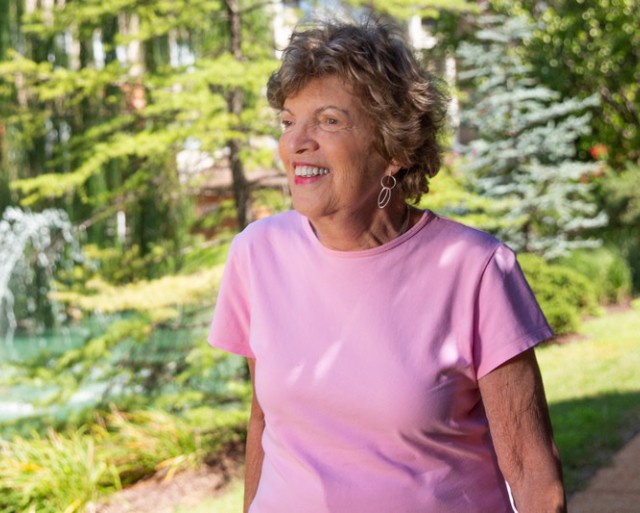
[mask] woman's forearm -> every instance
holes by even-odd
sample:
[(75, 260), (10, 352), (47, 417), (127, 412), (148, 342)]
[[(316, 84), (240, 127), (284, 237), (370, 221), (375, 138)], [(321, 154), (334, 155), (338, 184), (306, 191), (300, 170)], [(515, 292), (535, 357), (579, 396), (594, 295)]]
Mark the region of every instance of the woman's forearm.
[(561, 478), (553, 471), (549, 472), (544, 472), (528, 476), (526, 474), (521, 481), (512, 485), (512, 490), (516, 507), (519, 513), (566, 513), (566, 507), (564, 490)]
[(501, 470), (512, 491), (518, 513), (566, 513), (566, 506), (560, 459), (554, 441), (542, 381), (533, 350), (529, 350), (480, 379), (480, 388), (489, 423), (492, 438)]
[(253, 388), (253, 395), (247, 436), (245, 462), (244, 505), (243, 513), (248, 513), (251, 504), (257, 492), (258, 486), (260, 479), (264, 453), (262, 445), (262, 437), (265, 425), (263, 412), (257, 399), (255, 388), (255, 359), (249, 359), (248, 362)]
[(244, 505), (244, 513), (248, 513), (250, 505), (256, 494), (259, 482), (264, 454), (261, 441), (264, 424), (254, 420), (249, 423), (246, 447), (245, 470)]
[(510, 467), (503, 464), (503, 471), (510, 486), (518, 513), (566, 513), (566, 500), (562, 476), (562, 470), (559, 455), (556, 447), (552, 440), (547, 448), (538, 446), (524, 455), (523, 459), (515, 458), (518, 463)]

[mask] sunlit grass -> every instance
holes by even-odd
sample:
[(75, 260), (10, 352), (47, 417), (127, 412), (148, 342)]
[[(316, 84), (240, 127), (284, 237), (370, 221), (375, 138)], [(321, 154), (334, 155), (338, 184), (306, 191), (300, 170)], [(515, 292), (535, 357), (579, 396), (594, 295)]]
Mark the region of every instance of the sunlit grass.
[(640, 310), (636, 309), (611, 314), (585, 322), (580, 331), (581, 337), (566, 344), (543, 347), (537, 353), (542, 370), (556, 438), (563, 460), (567, 490), (571, 493), (583, 488), (598, 467), (604, 465), (632, 434), (640, 430), (640, 336)]
[(569, 399), (573, 399), (607, 393), (631, 391), (637, 393), (640, 389), (640, 310), (630, 310), (608, 315), (585, 322), (580, 331), (581, 337), (566, 344), (546, 346), (538, 350), (538, 360), (543, 371), (548, 401), (554, 403)]

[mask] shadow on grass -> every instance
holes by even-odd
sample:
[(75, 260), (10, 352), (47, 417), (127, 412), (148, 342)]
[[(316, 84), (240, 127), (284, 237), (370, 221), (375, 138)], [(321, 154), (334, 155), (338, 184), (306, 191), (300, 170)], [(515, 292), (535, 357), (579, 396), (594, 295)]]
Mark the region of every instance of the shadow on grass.
[(638, 392), (612, 393), (551, 404), (550, 408), (555, 438), (562, 457), (565, 481), (568, 496), (587, 487), (589, 480), (599, 468), (608, 465), (617, 451), (621, 449), (636, 433), (640, 432), (640, 391)]

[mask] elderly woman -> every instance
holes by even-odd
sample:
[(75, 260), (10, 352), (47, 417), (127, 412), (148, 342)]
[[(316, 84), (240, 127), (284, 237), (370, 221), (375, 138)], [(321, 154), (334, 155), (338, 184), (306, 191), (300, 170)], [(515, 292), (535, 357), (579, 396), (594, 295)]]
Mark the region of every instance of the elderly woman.
[(437, 83), (421, 70), (403, 40), (379, 25), (324, 24), (294, 33), (277, 72), (269, 80), (267, 95), (281, 116), (280, 154), (287, 174), (295, 210), (255, 222), (234, 239), (219, 294), (209, 339), (212, 345), (248, 358), (254, 390), (246, 453), (245, 513), (495, 513), (513, 511), (512, 500), (520, 513), (565, 511), (561, 470), (533, 346), (553, 335), (519, 269), (513, 252), (487, 234), (407, 204), (429, 190), (427, 179), (437, 173), (440, 163), (439, 132), (444, 122), (446, 101)]

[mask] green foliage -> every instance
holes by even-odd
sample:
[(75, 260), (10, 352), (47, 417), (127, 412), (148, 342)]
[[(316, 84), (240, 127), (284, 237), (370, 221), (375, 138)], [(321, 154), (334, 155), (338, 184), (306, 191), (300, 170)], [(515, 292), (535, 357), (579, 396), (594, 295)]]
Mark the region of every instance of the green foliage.
[(115, 285), (121, 285), (134, 282), (150, 275), (148, 268), (154, 269), (154, 274), (160, 271), (161, 263), (171, 258), (166, 248), (158, 244), (151, 245), (147, 253), (143, 254), (139, 245), (135, 244), (129, 247), (115, 246), (103, 248), (95, 244), (85, 244), (82, 248), (84, 258), (81, 264), (77, 265), (69, 272), (60, 272), (57, 277), (62, 288), (77, 291), (85, 291), (90, 283), (94, 280), (102, 281)]
[(538, 29), (527, 47), (528, 58), (536, 70), (536, 74), (543, 83), (566, 96), (586, 96), (597, 92), (603, 100), (597, 108), (592, 122), (593, 134), (584, 138), (583, 149), (587, 149), (599, 144), (608, 148), (608, 159), (619, 168), (627, 159), (636, 160), (640, 157), (640, 104), (638, 100), (640, 85), (638, 78), (640, 71), (640, 60), (637, 50), (640, 45), (640, 34), (637, 29), (640, 24), (640, 10), (635, 0), (592, 0), (588, 2), (569, 0), (556, 0), (544, 3), (533, 0), (524, 0), (515, 2), (499, 0), (491, 3), (510, 15), (527, 12), (538, 21)]
[[(17, 386), (27, 387), (37, 393), (36, 407), (52, 406), (67, 411), (65, 405), (77, 391), (98, 386), (93, 401), (100, 407), (112, 402), (129, 409), (152, 406), (170, 411), (184, 411), (206, 404), (238, 403), (248, 399), (246, 368), (241, 358), (233, 358), (221, 352), (212, 350), (204, 341), (206, 329), (209, 324), (216, 290), (222, 273), (222, 265), (206, 267), (189, 274), (170, 276), (148, 281), (143, 280), (118, 286), (95, 279), (79, 290), (59, 290), (55, 296), (74, 317), (97, 312), (110, 315), (112, 319), (98, 325), (101, 329), (91, 331), (82, 342), (59, 353), (44, 349), (22, 358), (4, 361), (0, 386), (12, 387)], [(221, 259), (228, 249), (228, 244), (220, 247), (216, 258)]]
[(286, 191), (264, 188), (256, 191), (254, 205), (254, 209), (258, 214), (258, 216), (272, 215), (290, 209), (291, 205), (290, 197)]
[(428, 208), (438, 213), (477, 228), (495, 232), (508, 227), (507, 222), (499, 213), (509, 206), (507, 201), (488, 197), (474, 191), (468, 175), (461, 171), (461, 159), (448, 156), (437, 176), (430, 180), (429, 193), (422, 198), (419, 204), (419, 208)]
[(497, 231), (497, 236), (519, 251), (535, 252), (549, 258), (556, 257), (575, 247), (591, 247), (599, 243), (591, 235), (593, 229), (606, 224), (606, 215), (598, 211), (593, 192), (593, 177), (598, 168), (597, 163), (587, 163), (576, 160), (576, 143), (579, 137), (589, 132), (590, 114), (586, 111), (598, 103), (597, 97), (561, 99), (558, 93), (536, 83), (532, 68), (525, 60), (524, 48), (531, 37), (532, 25), (528, 19), (483, 15), (478, 20), (477, 42), (461, 44), (459, 51), (465, 69), (459, 76), (473, 91), (468, 100), (468, 108), (464, 110), (464, 123), (478, 132), (476, 138), (464, 149), (468, 159), (467, 170), (472, 176), (473, 185), (481, 195), (504, 200), (501, 215), (507, 223), (505, 227)]
[(578, 330), (582, 316), (598, 314), (599, 310), (595, 288), (586, 277), (571, 268), (545, 262), (542, 258), (532, 254), (522, 254), (518, 256), (518, 260), (529, 283), (549, 323), (557, 335), (573, 333)]
[(244, 437), (248, 408), (224, 411), (202, 408), (191, 412), (189, 417), (179, 418), (160, 411), (143, 411), (129, 413), (113, 410), (108, 414), (98, 417), (94, 423), (74, 432), (64, 433), (49, 431), (46, 436), (34, 434), (29, 438), (18, 437), (10, 441), (0, 439), (0, 508), (6, 513), (20, 513), (31, 511), (46, 513), (71, 513), (84, 511), (86, 506), (97, 501), (115, 490), (157, 473), (169, 477), (183, 469), (195, 467), (207, 458), (217, 458), (229, 444), (240, 442)]
[(559, 259), (556, 263), (579, 272), (587, 278), (596, 292), (598, 300), (601, 304), (614, 303), (619, 303), (629, 297), (631, 290), (631, 271), (626, 261), (615, 249), (607, 247), (602, 247), (589, 250), (576, 250), (569, 255)]
[[(88, 240), (101, 246), (118, 245), (124, 253), (137, 253), (142, 260), (162, 246), (168, 258), (149, 261), (142, 268), (144, 278), (180, 269), (182, 249), (189, 245), (194, 195), (203, 186), (192, 188), (189, 179), (193, 171), (179, 166), (180, 156), (198, 146), (199, 151), (225, 163), (223, 150), (232, 138), (246, 144), (257, 135), (274, 132), (274, 124), (261, 91), (275, 64), (272, 53), (269, 7), (252, 1), (239, 1), (242, 56), (231, 47), (232, 28), (226, 4), (211, 0), (165, 2), (130, 0), (102, 3), (85, 0), (50, 7), (39, 4), (16, 25), (18, 34), (0, 60), (0, 163), (0, 185), (12, 187), (11, 197), (37, 210), (52, 204), (67, 210), (73, 222), (87, 228)], [(233, 91), (242, 94), (242, 112), (231, 111), (228, 97)], [(126, 214), (126, 238), (114, 226), (116, 214)], [(11, 168), (11, 179), (4, 175)]]
[(200, 244), (196, 244), (193, 248), (188, 248), (181, 270), (182, 274), (190, 274), (198, 271), (204, 269), (223, 265), (227, 258), (230, 244), (230, 240), (226, 240), (220, 236), (213, 241)]
[(633, 291), (640, 291), (640, 232), (638, 228), (640, 224), (640, 164), (627, 162), (624, 168), (620, 171), (609, 170), (603, 179), (600, 194), (603, 209), (607, 212), (611, 220), (603, 236), (620, 250), (630, 264), (633, 277)]
[(602, 185), (603, 192), (602, 196), (606, 207), (614, 219), (618, 220), (623, 226), (636, 227), (640, 224), (640, 164), (637, 163), (627, 162), (624, 168), (619, 172), (609, 171), (606, 175)]
[(82, 511), (81, 507), (88, 503), (97, 499), (109, 489), (119, 489), (119, 484), (114, 467), (96, 458), (96, 445), (94, 440), (82, 431), (64, 437), (52, 431), (45, 437), (35, 436), (30, 440), (19, 438), (11, 442), (1, 441), (0, 479), (0, 506), (6, 513), (22, 513), (31, 510), (45, 513), (74, 512)]
[(115, 313), (133, 311), (146, 313), (155, 320), (164, 320), (176, 318), (179, 314), (178, 310), (190, 305), (200, 305), (211, 295), (222, 274), (221, 266), (213, 269), (200, 271), (190, 275), (169, 275), (150, 281), (142, 280), (118, 286), (112, 285), (98, 279), (93, 280), (87, 283), (87, 288), (90, 294), (81, 294), (74, 292), (59, 291), (52, 295), (57, 300), (89, 312)]
[(423, 18), (438, 18), (444, 12), (452, 12), (458, 14), (462, 12), (473, 12), (479, 10), (476, 4), (467, 0), (373, 0), (347, 0), (347, 3), (356, 7), (363, 7), (368, 8), (377, 13), (384, 14), (399, 20), (405, 20), (417, 15)]

